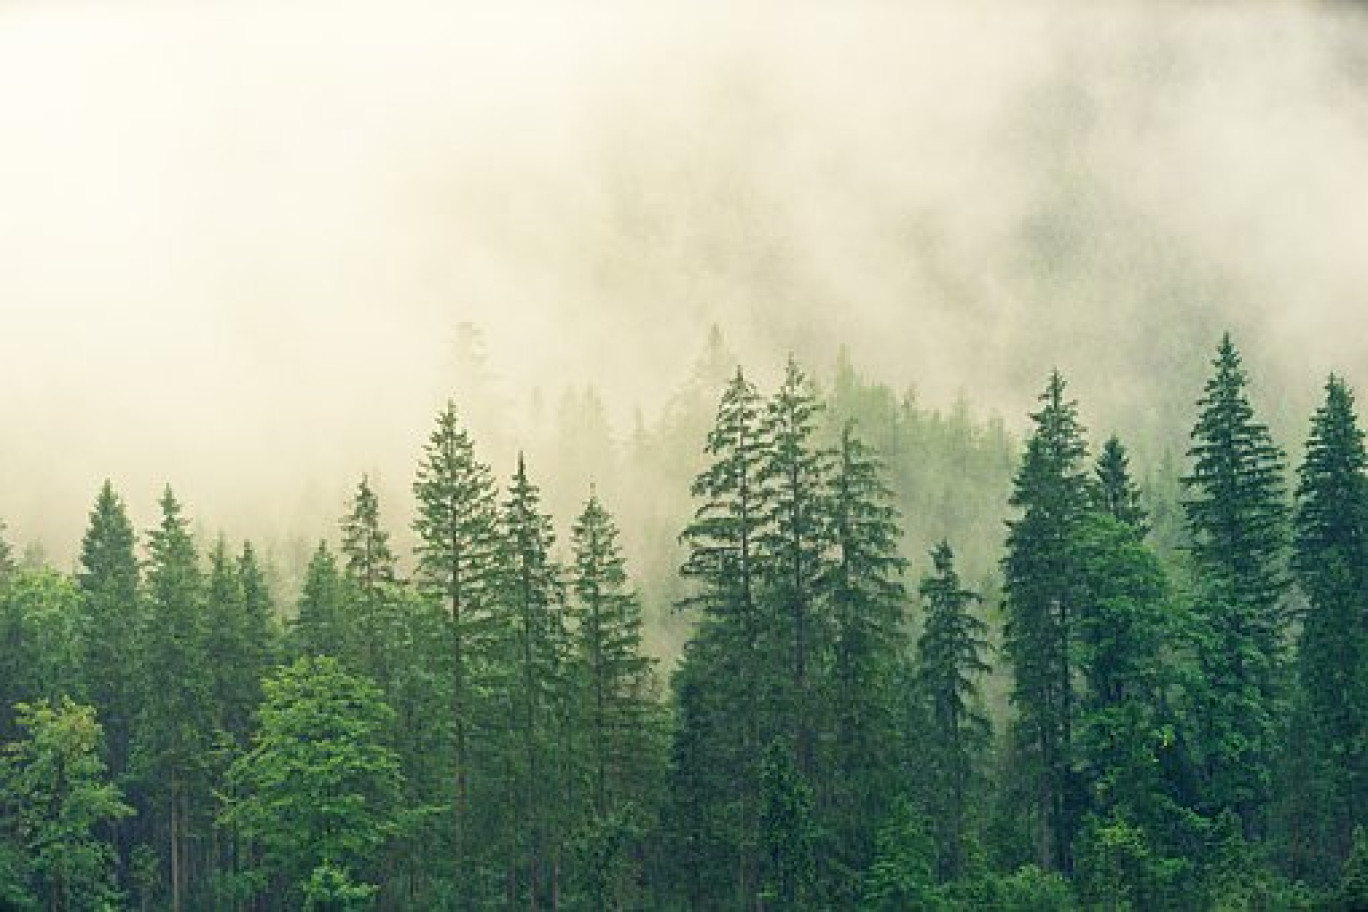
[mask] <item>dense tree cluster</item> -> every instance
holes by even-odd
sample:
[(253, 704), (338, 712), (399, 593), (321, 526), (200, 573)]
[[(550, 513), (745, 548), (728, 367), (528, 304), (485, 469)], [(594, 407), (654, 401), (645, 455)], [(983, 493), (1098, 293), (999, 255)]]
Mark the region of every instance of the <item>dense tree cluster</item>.
[[(0, 556), (0, 905), (50, 910), (637, 909), (1023, 909), (1364, 908), (1368, 895), (1368, 455), (1349, 386), (1332, 375), (1295, 474), (1253, 407), (1239, 351), (1224, 337), (1197, 405), (1180, 497), (1166, 501), (1134, 476), (1127, 448), (1113, 435), (1093, 453), (1064, 377), (1049, 373), (1012, 476), (998, 458), (1006, 434), (928, 412), (860, 378), (844, 356), (828, 391), (791, 360), (772, 393), (757, 387), (714, 338), (694, 380), (653, 435), (641, 428), (630, 447), (637, 462), (669, 461), (695, 475), (687, 497), (663, 490), (652, 503), (681, 507), (658, 552), (678, 555), (670, 584), (628, 572), (629, 535), (660, 533), (664, 507), (620, 531), (604, 491), (628, 489), (606, 464), (601, 487), (589, 481), (563, 546), (525, 456), (502, 489), (451, 402), (442, 409), (416, 463), (412, 554), (393, 546), (376, 486), (362, 476), (331, 540), (320, 540), (289, 599), (257, 547), (199, 540), (169, 487), (142, 545), (112, 484), (99, 490), (73, 574)], [(661, 600), (688, 638), (666, 667), (650, 656), (645, 636)], [(1152, 528), (1181, 514), (1180, 549), (1158, 544)], [(979, 503), (997, 497), (1009, 521), (984, 533)], [(610, 461), (610, 450), (561, 426), (558, 438)], [(601, 428), (602, 410), (589, 392), (575, 406)], [(985, 534), (997, 539), (998, 573), (983, 565)], [(666, 445), (693, 434), (691, 456)], [(718, 380), (710, 418), (698, 411)]]

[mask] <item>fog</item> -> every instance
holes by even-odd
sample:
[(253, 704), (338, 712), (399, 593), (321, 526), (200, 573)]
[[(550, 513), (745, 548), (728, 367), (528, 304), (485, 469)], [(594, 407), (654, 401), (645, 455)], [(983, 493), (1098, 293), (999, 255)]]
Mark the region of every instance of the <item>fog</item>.
[[(1017, 423), (1051, 365), (1065, 370), (1092, 426), (1156, 442), (1185, 425), (1219, 331), (1236, 332), (1270, 415), (1297, 432), (1329, 369), (1368, 383), (1368, 21), (1348, 7), (1283, 3), (645, 3), (551, 4), (110, 2), (10, 2), (0, 8), (0, 509), (17, 541), (41, 539), (58, 562), (69, 561), (100, 480), (112, 477), (142, 528), (155, 521), (155, 496), (169, 480), (205, 527), (281, 540), (327, 532), (362, 471), (380, 477), (393, 525), (407, 516), (407, 484), (436, 409), (449, 395), (476, 416), (497, 465), (538, 436), (527, 404), (537, 392), (553, 407), (566, 386), (595, 385), (622, 435), (638, 408), (649, 422), (687, 373), (713, 323), (760, 376), (771, 376), (790, 350), (824, 372), (844, 342), (864, 371), (940, 404), (960, 395)], [(474, 391), (465, 325), (482, 333), (489, 383)], [(554, 477), (556, 454), (531, 452), (532, 471)]]

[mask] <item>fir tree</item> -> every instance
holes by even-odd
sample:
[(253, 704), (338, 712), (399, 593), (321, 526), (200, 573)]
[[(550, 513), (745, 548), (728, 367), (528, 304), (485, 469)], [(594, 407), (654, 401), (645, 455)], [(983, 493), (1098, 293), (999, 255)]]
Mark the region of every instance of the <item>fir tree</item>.
[(830, 605), (832, 646), (826, 686), (830, 718), (830, 756), (824, 788), (818, 788), (823, 817), (832, 821), (831, 871), (846, 882), (845, 894), (854, 892), (856, 879), (873, 861), (876, 829), (887, 807), (888, 796), (899, 791), (899, 683), (907, 642), (903, 619), (907, 596), (901, 577), (907, 564), (898, 552), (900, 532), (891, 493), (882, 478), (883, 466), (848, 424), (843, 429), (827, 488), (833, 549), (822, 588)]
[[(509, 632), (509, 733), (516, 748), (509, 765), (516, 822), (523, 842), (523, 862), (509, 871), (526, 883), (526, 899), (533, 907), (553, 901), (559, 890), (560, 858), (557, 854), (566, 832), (563, 806), (574, 801), (569, 770), (568, 683), (569, 639), (560, 569), (550, 557), (553, 539), (551, 518), (541, 512), (539, 490), (529, 479), (521, 453), (503, 508), (501, 527), (505, 556), (501, 606)], [(514, 884), (509, 895), (521, 895)]]
[(1333, 376), (1327, 381), (1325, 402), (1314, 414), (1296, 494), (1294, 568), (1308, 603), (1301, 630), (1298, 668), (1300, 687), (1296, 751), (1313, 764), (1309, 781), (1297, 785), (1314, 791), (1314, 804), (1306, 809), (1306, 827), (1317, 835), (1324, 868), (1332, 870), (1348, 855), (1355, 827), (1368, 823), (1368, 474), (1368, 461), (1351, 391), (1341, 378)]
[(1006, 622), (1005, 649), (1013, 667), (1018, 747), (1029, 764), (1024, 771), (1035, 799), (1036, 846), (1042, 866), (1066, 872), (1071, 868), (1071, 842), (1080, 817), (1081, 795), (1075, 769), (1074, 731), (1077, 718), (1075, 649), (1077, 614), (1085, 601), (1078, 558), (1070, 547), (1089, 508), (1090, 485), (1085, 466), (1086, 450), (1074, 403), (1065, 397), (1065, 382), (1056, 370), (1049, 377), (1019, 471), (1010, 503), (1023, 514), (1010, 522), (1004, 561)]
[(90, 699), (104, 728), (111, 774), (116, 780), (127, 773), (134, 712), (137, 702), (135, 675), (129, 674), (129, 660), (137, 654), (136, 637), (141, 626), (139, 595), (139, 569), (135, 549), (135, 534), (122, 501), (106, 479), (97, 497), (82, 544), (76, 578), (81, 589), (87, 630), (84, 668)]
[(367, 477), (362, 476), (347, 514), (340, 523), (342, 534), (341, 554), (345, 560), (345, 573), (354, 590), (356, 625), (360, 640), (357, 650), (361, 670), (386, 689), (391, 673), (386, 662), (393, 650), (395, 620), (392, 616), (393, 588), (396, 578), (395, 559), (389, 544), (389, 533), (381, 527), (378, 498)]
[[(591, 783), (592, 833), (599, 833), (632, 808), (639, 812), (649, 799), (656, 754), (657, 709), (652, 692), (652, 660), (643, 654), (641, 607), (636, 593), (629, 588), (615, 523), (593, 492), (572, 531), (574, 561), (569, 573), (575, 629), (574, 639), (576, 679), (583, 692), (581, 716), (589, 733), (587, 772)], [(627, 897), (625, 856), (634, 846), (618, 839), (616, 852), (595, 859), (595, 867), (608, 874), (592, 877), (594, 906), (601, 908), (619, 907)]]
[(345, 662), (350, 657), (350, 646), (354, 640), (353, 626), (345, 613), (346, 597), (344, 578), (326, 541), (321, 540), (309, 560), (295, 616), (287, 638), (289, 652), (295, 657), (328, 655)]
[(829, 461), (813, 442), (821, 406), (811, 382), (790, 357), (782, 386), (766, 405), (761, 432), (767, 444), (759, 475), (765, 528), (757, 540), (766, 570), (763, 580), (762, 662), (786, 670), (770, 690), (777, 705), (768, 711), (791, 742), (797, 774), (810, 780), (815, 776), (818, 709), (814, 683), (824, 666), (830, 637), (825, 601), (821, 598), (820, 585), (826, 571), (831, 533), (825, 496)]
[(135, 753), (141, 760), (142, 779), (153, 799), (153, 809), (168, 851), (167, 859), (173, 912), (179, 912), (190, 899), (193, 829), (206, 809), (207, 798), (202, 773), (212, 727), (210, 666), (205, 650), (204, 586), (196, 548), (178, 502), (168, 486), (161, 500), (162, 524), (148, 534), (150, 558), (147, 573), (147, 606), (139, 665), (143, 678)]
[[(761, 482), (766, 443), (762, 431), (762, 402), (753, 386), (739, 369), (721, 396), (714, 428), (708, 434), (705, 451), (711, 462), (694, 481), (691, 491), (700, 504), (681, 538), (688, 552), (680, 573), (697, 587), (679, 606), (700, 609), (703, 615), (696, 633), (697, 648), (686, 654), (681, 676), (695, 678), (685, 692), (695, 699), (694, 705), (681, 707), (685, 722), (708, 733), (681, 728), (678, 735), (687, 745), (676, 745), (676, 758), (729, 773), (723, 783), (704, 770), (674, 767), (675, 801), (694, 803), (697, 813), (714, 816), (718, 824), (707, 827), (708, 844), (698, 850), (720, 853), (735, 860), (734, 893), (724, 904), (752, 906), (758, 891), (759, 756), (762, 749), (760, 691), (773, 681), (774, 670), (759, 667), (762, 618), (758, 593), (763, 577), (759, 541), (766, 528)], [(705, 787), (692, 797), (683, 789)], [(687, 667), (690, 662), (707, 663), (696, 669)]]
[(986, 624), (969, 611), (980, 598), (978, 594), (962, 588), (949, 544), (943, 541), (931, 551), (934, 573), (923, 580), (918, 590), (926, 606), (925, 625), (917, 646), (918, 689), (927, 703), (931, 745), (928, 789), (934, 805), (930, 810), (940, 848), (938, 872), (942, 879), (953, 880), (965, 872), (971, 808), (981, 780), (982, 762), (990, 741), (990, 726), (981, 704), (979, 681), (991, 670), (985, 658), (988, 646)]
[(473, 736), (480, 728), (487, 708), (480, 696), (500, 660), (494, 605), (499, 567), (496, 492), (490, 469), (476, 458), (472, 439), (460, 423), (453, 403), (447, 402), (425, 447), (413, 488), (418, 505), (413, 527), (418, 536), (415, 580), (421, 592), (443, 606), (448, 616), (451, 718), (455, 794), (453, 832), (455, 858), (469, 879), (467, 836), (473, 761)]
[(1098, 504), (1100, 510), (1134, 529), (1142, 537), (1149, 532), (1149, 524), (1147, 512), (1142, 504), (1140, 492), (1131, 477), (1129, 459), (1125, 447), (1114, 434), (1106, 440), (1097, 459), (1094, 471)]
[(1237, 351), (1227, 334), (1221, 340), (1210, 379), (1198, 404), (1200, 413), (1191, 435), (1192, 473), (1183, 479), (1187, 495), (1184, 505), (1192, 538), (1191, 551), (1197, 577), (1196, 654), (1203, 682), (1196, 697), (1206, 782), (1205, 797), (1209, 811), (1233, 810), (1239, 817), (1247, 837), (1261, 833), (1270, 786), (1272, 751), (1282, 684), (1284, 642), (1286, 633), (1284, 554), (1286, 526), (1282, 453), (1273, 443), (1266, 427), (1256, 421), (1246, 393), (1247, 378)]

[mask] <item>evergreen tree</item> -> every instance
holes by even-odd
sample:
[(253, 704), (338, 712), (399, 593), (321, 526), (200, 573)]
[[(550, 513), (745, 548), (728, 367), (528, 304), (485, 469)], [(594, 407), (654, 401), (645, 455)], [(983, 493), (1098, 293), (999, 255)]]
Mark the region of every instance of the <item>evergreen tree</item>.
[(509, 631), (508, 732), (510, 739), (510, 800), (517, 839), (522, 860), (511, 865), (510, 897), (523, 896), (532, 907), (554, 903), (559, 895), (562, 858), (558, 855), (568, 828), (564, 815), (565, 805), (574, 803), (570, 771), (568, 680), (570, 653), (561, 570), (549, 556), (553, 545), (552, 518), (541, 512), (539, 490), (529, 479), (521, 452), (502, 512), (501, 530), (505, 552), (500, 610)]
[[(759, 886), (759, 760), (762, 749), (760, 693), (774, 681), (773, 670), (759, 667), (762, 619), (759, 598), (763, 576), (759, 541), (767, 526), (760, 479), (767, 446), (762, 431), (761, 399), (739, 369), (722, 395), (714, 428), (709, 433), (704, 451), (712, 461), (694, 481), (691, 491), (701, 503), (681, 538), (688, 552), (680, 573), (696, 588), (679, 606), (700, 609), (703, 615), (695, 635), (697, 647), (687, 652), (680, 673), (687, 682), (681, 692), (681, 719), (672, 778), (676, 802), (694, 806), (690, 819), (712, 818), (708, 827), (676, 834), (693, 843), (696, 852), (733, 859), (735, 870), (731, 895), (718, 891), (713, 902), (747, 908), (755, 904)], [(729, 771), (723, 781), (715, 777), (719, 770)], [(684, 768), (684, 760), (699, 768)]]
[(393, 650), (394, 626), (392, 589), (396, 579), (395, 559), (389, 544), (389, 533), (381, 527), (378, 498), (367, 477), (362, 476), (348, 512), (341, 522), (342, 539), (341, 553), (345, 560), (345, 573), (354, 590), (356, 629), (359, 639), (356, 650), (361, 670), (385, 688), (392, 672), (385, 664)]
[(1036, 846), (1042, 866), (1066, 872), (1071, 868), (1071, 842), (1080, 818), (1081, 796), (1075, 765), (1077, 661), (1075, 653), (1077, 616), (1085, 600), (1078, 557), (1071, 546), (1089, 509), (1090, 485), (1085, 466), (1086, 449), (1074, 402), (1065, 398), (1065, 381), (1056, 370), (1049, 377), (1020, 468), (1010, 503), (1023, 514), (1008, 523), (1007, 554), (1003, 561), (1006, 612), (1005, 647), (1014, 675), (1013, 701), (1017, 709), (1016, 734), (1019, 749), (1027, 765), (1023, 772), (1034, 798), (1034, 822), (1037, 828)]
[(990, 725), (981, 705), (979, 680), (991, 670), (984, 657), (988, 648), (986, 623), (969, 612), (979, 598), (978, 594), (962, 588), (949, 544), (943, 540), (931, 553), (935, 573), (922, 581), (919, 591), (926, 607), (925, 625), (917, 646), (918, 688), (927, 704), (931, 743), (928, 793), (933, 797), (929, 815), (940, 847), (938, 873), (942, 879), (952, 880), (965, 874), (971, 810), (980, 784), (983, 758), (990, 744)]
[[(640, 812), (651, 796), (659, 719), (652, 689), (652, 660), (642, 653), (642, 611), (636, 593), (630, 590), (613, 519), (593, 492), (572, 532), (574, 559), (569, 578), (573, 602), (576, 679), (583, 692), (581, 717), (588, 732), (587, 769), (591, 790), (591, 834), (604, 834), (612, 823), (627, 824), (624, 814)], [(619, 838), (614, 854), (596, 853), (590, 900), (596, 908), (617, 908), (628, 898), (626, 854), (635, 847)]]
[(811, 781), (816, 774), (816, 747), (818, 708), (815, 683), (825, 664), (830, 639), (826, 605), (820, 590), (829, 554), (830, 530), (826, 500), (829, 461), (813, 442), (821, 406), (815, 390), (794, 359), (789, 359), (783, 384), (765, 406), (761, 433), (767, 445), (759, 473), (764, 523), (758, 542), (764, 567), (761, 638), (761, 663), (785, 670), (769, 691), (774, 706), (766, 709), (791, 745), (797, 774)]
[(9, 744), (0, 771), (7, 821), (12, 826), (35, 892), (50, 912), (75, 912), (112, 907), (118, 896), (113, 884), (114, 854), (112, 846), (98, 836), (98, 831), (132, 812), (115, 785), (109, 782), (100, 753), (101, 730), (92, 707), (78, 705), (66, 697), (56, 702), (18, 705), (20, 725), (26, 734), (23, 740)]
[(353, 627), (345, 613), (346, 597), (344, 579), (335, 559), (326, 542), (321, 539), (309, 562), (295, 616), (288, 637), (288, 651), (295, 657), (328, 655), (345, 661), (350, 654), (349, 647), (354, 640)]
[(449, 618), (450, 722), (453, 742), (454, 789), (453, 852), (466, 880), (471, 876), (468, 839), (475, 735), (486, 721), (480, 717), (491, 708), (481, 698), (499, 662), (499, 642), (494, 607), (499, 567), (496, 492), (490, 469), (476, 458), (472, 440), (460, 423), (453, 403), (447, 402), (426, 445), (413, 488), (418, 505), (413, 527), (418, 536), (415, 581), (424, 594), (443, 606)]
[(831, 606), (832, 646), (827, 684), (830, 719), (829, 758), (825, 780), (818, 792), (823, 819), (830, 820), (831, 836), (829, 872), (842, 883), (835, 888), (848, 899), (873, 860), (877, 828), (887, 809), (888, 797), (903, 788), (899, 778), (900, 732), (899, 686), (907, 641), (903, 619), (907, 595), (901, 579), (907, 563), (898, 553), (900, 531), (891, 493), (882, 479), (883, 466), (846, 423), (837, 449), (827, 491), (833, 549), (822, 589)]
[(1100, 510), (1133, 529), (1142, 537), (1149, 532), (1148, 514), (1141, 502), (1141, 494), (1131, 478), (1129, 460), (1125, 447), (1114, 434), (1106, 440), (1097, 459), (1094, 471), (1098, 506)]
[(193, 881), (190, 852), (195, 828), (207, 807), (206, 784), (202, 775), (212, 729), (210, 666), (205, 650), (204, 586), (196, 548), (178, 502), (168, 486), (161, 500), (162, 522), (148, 535), (150, 558), (147, 573), (147, 605), (139, 663), (143, 686), (134, 752), (152, 803), (151, 811), (166, 848), (173, 912), (179, 912), (189, 900), (187, 893)]
[(1202, 679), (1194, 710), (1200, 728), (1208, 811), (1232, 810), (1239, 816), (1246, 836), (1261, 834), (1269, 795), (1276, 716), (1283, 693), (1282, 678), (1287, 619), (1283, 598), (1286, 581), (1283, 567), (1286, 526), (1282, 453), (1273, 443), (1266, 427), (1256, 421), (1246, 393), (1247, 376), (1228, 334), (1220, 341), (1212, 375), (1198, 404), (1200, 413), (1191, 435), (1192, 473), (1183, 479), (1187, 495), (1184, 504), (1192, 540), (1191, 552), (1197, 579), (1195, 650)]
[(139, 598), (139, 569), (135, 549), (135, 534), (122, 501), (107, 479), (98, 494), (81, 547), (76, 576), (83, 597), (86, 653), (82, 661), (90, 700), (104, 728), (110, 772), (116, 781), (127, 773), (134, 712), (137, 705), (135, 676), (129, 673), (129, 663), (137, 654), (136, 637), (141, 626)]
[(1368, 474), (1368, 461), (1351, 391), (1341, 378), (1333, 376), (1327, 381), (1325, 402), (1314, 414), (1297, 487), (1294, 568), (1308, 604), (1301, 630), (1298, 669), (1300, 685), (1296, 751), (1312, 767), (1307, 781), (1294, 784), (1314, 793), (1303, 826), (1315, 835), (1323, 871), (1332, 871), (1348, 856), (1355, 827), (1368, 824)]

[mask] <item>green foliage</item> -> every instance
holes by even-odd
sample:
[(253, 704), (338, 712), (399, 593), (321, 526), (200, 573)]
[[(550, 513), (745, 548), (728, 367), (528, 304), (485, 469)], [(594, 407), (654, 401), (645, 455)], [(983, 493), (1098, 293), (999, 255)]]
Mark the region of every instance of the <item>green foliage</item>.
[(57, 912), (113, 908), (118, 896), (112, 881), (114, 854), (111, 845), (97, 834), (104, 825), (133, 813), (115, 786), (109, 782), (100, 753), (101, 730), (93, 709), (64, 698), (45, 703), (19, 704), (16, 708), (24, 739), (8, 745), (0, 774), (11, 837), (21, 856), (10, 860), (10, 873), (6, 878), (11, 893), (22, 897), (16, 874), (26, 869), (33, 895), (42, 896), (48, 909)]
[(1239, 354), (1227, 334), (1220, 342), (1211, 377), (1198, 404), (1200, 413), (1191, 435), (1192, 472), (1182, 480), (1188, 494), (1184, 503), (1192, 539), (1191, 552), (1197, 579), (1195, 650), (1202, 681), (1194, 697), (1194, 717), (1199, 723), (1207, 806), (1213, 811), (1235, 810), (1249, 836), (1261, 831), (1269, 798), (1276, 711), (1283, 694), (1282, 667), (1287, 618), (1282, 601), (1286, 580), (1283, 567), (1286, 524), (1282, 455), (1264, 425), (1256, 421), (1246, 393), (1247, 379)]
[(81, 677), (84, 635), (81, 622), (81, 599), (79, 591), (70, 579), (51, 570), (23, 568), (13, 572), (0, 592), (0, 701), (0, 737), (11, 738), (18, 734), (17, 720), (9, 710), (14, 704), (57, 698), (78, 688)]
[(1322, 878), (1330, 876), (1350, 851), (1354, 829), (1368, 819), (1368, 614), (1364, 610), (1368, 579), (1368, 461), (1351, 391), (1340, 378), (1332, 376), (1326, 384), (1326, 400), (1314, 415), (1297, 486), (1294, 567), (1307, 604), (1300, 635), (1297, 668), (1300, 687), (1294, 722), (1297, 740), (1294, 763), (1301, 775), (1288, 786), (1295, 794), (1292, 829), (1305, 835), (1309, 866)]
[(991, 738), (990, 723), (982, 708), (979, 684), (990, 668), (984, 657), (988, 649), (986, 623), (969, 612), (980, 596), (961, 587), (950, 545), (943, 541), (931, 553), (935, 573), (924, 578), (918, 590), (926, 606), (926, 621), (917, 646), (917, 673), (918, 695), (925, 703), (930, 727), (926, 757), (929, 762), (918, 772), (925, 780), (925, 789), (940, 852), (937, 873), (943, 879), (954, 879), (964, 874), (972, 803), (982, 781), (982, 768)]
[(1065, 398), (1065, 382), (1058, 372), (1051, 373), (1040, 399), (1042, 408), (1031, 416), (1034, 424), (1016, 479), (1011, 504), (1023, 514), (1010, 522), (1003, 565), (1006, 621), (1004, 646), (1014, 674), (1012, 700), (1017, 709), (1018, 744), (1026, 765), (1022, 772), (1034, 806), (1031, 811), (1037, 827), (1037, 852), (1042, 863), (1057, 871), (1071, 868), (1071, 841), (1080, 819), (1082, 790), (1075, 774), (1074, 739), (1078, 713), (1076, 697), (1078, 659), (1075, 653), (1080, 613), (1088, 602), (1079, 555), (1073, 544), (1090, 509), (1091, 487), (1085, 466), (1086, 449), (1075, 403)]
[(225, 811), (227, 820), (258, 846), (260, 873), (295, 896), (305, 897), (312, 884), (316, 889), (336, 881), (335, 875), (318, 875), (321, 866), (332, 865), (343, 871), (375, 871), (381, 848), (403, 832), (411, 821), (401, 804), (402, 777), (395, 753), (384, 741), (393, 713), (372, 681), (347, 673), (333, 657), (302, 657), (264, 682), (265, 700), (260, 709), (250, 751), (235, 762), (229, 774), (237, 796)]
[(346, 613), (346, 594), (344, 579), (326, 542), (320, 541), (309, 562), (295, 617), (287, 638), (287, 651), (294, 656), (331, 656), (343, 661), (350, 657), (350, 646), (354, 640), (353, 627)]
[(785, 909), (815, 909), (821, 907), (816, 895), (816, 847), (818, 834), (814, 813), (812, 789), (794, 764), (789, 746), (777, 741), (767, 748), (760, 767), (760, 806), (759, 823), (762, 866), (760, 894), (763, 902)]
[(130, 657), (138, 654), (137, 638), (142, 622), (139, 594), (139, 567), (135, 552), (135, 534), (124, 504), (106, 479), (97, 497), (81, 547), (76, 578), (82, 594), (85, 653), (83, 667), (89, 697), (104, 727), (108, 744), (111, 772), (117, 777), (127, 772), (135, 709), (137, 705), (136, 677), (128, 672)]

